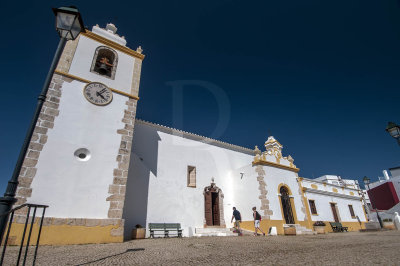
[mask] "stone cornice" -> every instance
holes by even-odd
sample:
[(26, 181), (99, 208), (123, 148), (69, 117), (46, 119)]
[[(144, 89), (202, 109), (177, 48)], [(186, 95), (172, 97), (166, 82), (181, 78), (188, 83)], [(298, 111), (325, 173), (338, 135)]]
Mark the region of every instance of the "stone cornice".
[(252, 166), (259, 165), (265, 165), (274, 167), (279, 168), (286, 170), (292, 171), (297, 173), (298, 171), (299, 173), (300, 169), (296, 167), (293, 167), (280, 164), (264, 160), (260, 160), (256, 161), (256, 159), (252, 164), (254, 165)]
[[(92, 81), (79, 77), (75, 75), (74, 75), (64, 72), (57, 70), (55, 70), (54, 73), (57, 74), (73, 79), (86, 83), (91, 83)], [(128, 97), (137, 100), (139, 100), (139, 97), (123, 92), (107, 86), (110, 90), (114, 92)]]
[(179, 136), (191, 139), (202, 142), (208, 144), (217, 146), (223, 148), (243, 153), (250, 155), (254, 155), (254, 151), (251, 149), (236, 145), (224, 142), (214, 139), (199, 135), (192, 133), (161, 125), (146, 121), (140, 119), (136, 119), (136, 122), (142, 124), (151, 126), (156, 128), (164, 132), (166, 132)]
[(336, 197), (344, 198), (348, 199), (359, 200), (361, 199), (361, 196), (355, 196), (347, 195), (335, 192), (331, 192), (325, 191), (320, 190), (311, 188), (303, 187), (303, 191), (305, 192), (318, 194), (331, 196)]
[(103, 37), (96, 34), (88, 30), (86, 30), (86, 32), (80, 34), (86, 37), (94, 40), (111, 47), (124, 53), (142, 60), (144, 59), (145, 55), (139, 53), (125, 46), (119, 44)]

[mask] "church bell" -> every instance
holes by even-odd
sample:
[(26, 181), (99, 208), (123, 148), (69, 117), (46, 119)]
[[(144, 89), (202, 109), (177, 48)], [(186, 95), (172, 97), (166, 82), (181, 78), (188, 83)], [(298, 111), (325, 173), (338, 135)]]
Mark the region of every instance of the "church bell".
[(99, 73), (104, 75), (107, 74), (108, 70), (108, 68), (106, 64), (105, 63), (101, 63), (98, 69), (98, 71)]

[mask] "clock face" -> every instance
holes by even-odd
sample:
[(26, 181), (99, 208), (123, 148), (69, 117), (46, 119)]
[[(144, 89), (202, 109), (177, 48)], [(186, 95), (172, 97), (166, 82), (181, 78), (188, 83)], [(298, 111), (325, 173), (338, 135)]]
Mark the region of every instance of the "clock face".
[(87, 84), (84, 88), (83, 93), (86, 99), (90, 102), (96, 105), (105, 105), (109, 104), (112, 100), (112, 91), (105, 85), (101, 83), (95, 82), (94, 82)]

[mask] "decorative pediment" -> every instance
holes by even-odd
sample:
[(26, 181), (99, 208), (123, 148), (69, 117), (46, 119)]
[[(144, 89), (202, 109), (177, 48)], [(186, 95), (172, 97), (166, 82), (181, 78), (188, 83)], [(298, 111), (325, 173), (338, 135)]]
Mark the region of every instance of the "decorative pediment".
[(283, 146), (272, 136), (269, 136), (267, 140), (264, 145), (266, 149), (263, 153), (260, 151), (256, 145), (254, 151), (255, 156), (254, 158), (253, 165), (267, 165), (276, 167), (292, 171), (298, 172), (299, 170), (294, 164), (294, 159), (290, 155), (286, 157), (282, 157), (282, 150)]

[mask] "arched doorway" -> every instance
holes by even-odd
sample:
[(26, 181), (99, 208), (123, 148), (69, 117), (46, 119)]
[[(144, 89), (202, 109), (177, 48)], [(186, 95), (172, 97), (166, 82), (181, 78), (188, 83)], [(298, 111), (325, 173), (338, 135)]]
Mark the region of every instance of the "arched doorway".
[(205, 205), (205, 214), (204, 226), (220, 226), (225, 227), (223, 208), (223, 200), (224, 196), (221, 189), (216, 186), (213, 179), (212, 180), (211, 185), (206, 187), (203, 192)]
[(280, 189), (282, 209), (286, 224), (295, 224), (290, 197), (288, 188), (284, 186), (283, 185)]

